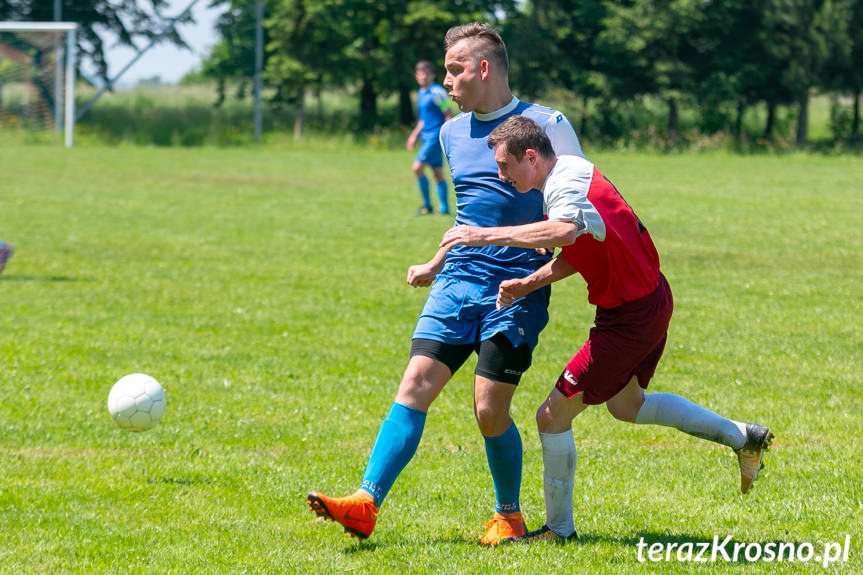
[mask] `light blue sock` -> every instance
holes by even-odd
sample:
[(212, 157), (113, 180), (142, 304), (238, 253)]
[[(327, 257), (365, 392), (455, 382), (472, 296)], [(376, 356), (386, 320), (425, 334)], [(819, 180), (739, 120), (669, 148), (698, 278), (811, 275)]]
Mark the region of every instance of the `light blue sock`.
[(494, 437), (484, 437), (487, 458), (494, 484), (496, 500), (495, 511), (509, 513), (520, 511), (519, 500), (522, 471), (522, 440), (514, 421), (510, 428), (501, 435)]
[(417, 409), (394, 403), (381, 426), (363, 477), (361, 488), (373, 496), (377, 505), (381, 505), (397, 477), (414, 455), (419, 444), (423, 431), (426, 414)]
[(422, 198), (423, 206), (431, 210), (432, 208), (430, 196), (430, 192), (429, 181), (426, 175), (423, 175), (417, 178), (418, 185)]
[(443, 180), (437, 182), (437, 193), (439, 201), (440, 209), (440, 213), (449, 213), (448, 196), (448, 189), (447, 182)]

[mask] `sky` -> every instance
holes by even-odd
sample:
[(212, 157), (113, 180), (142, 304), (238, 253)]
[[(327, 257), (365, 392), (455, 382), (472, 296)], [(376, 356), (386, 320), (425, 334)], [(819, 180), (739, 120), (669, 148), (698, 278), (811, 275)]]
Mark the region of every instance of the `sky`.
[[(179, 26), (180, 33), (192, 50), (181, 50), (167, 43), (158, 44), (145, 53), (118, 81), (118, 86), (133, 85), (140, 79), (160, 76), (163, 82), (175, 83), (191, 70), (196, 69), (218, 39), (215, 29), (215, 23), (219, 15), (225, 10), (224, 6), (214, 9), (209, 7), (210, 0), (198, 0), (191, 12), (196, 24), (187, 24)], [(112, 48), (110, 44), (106, 54), (111, 78), (119, 72), (135, 57), (135, 52), (130, 48), (118, 46)], [(168, 0), (168, 7), (162, 12), (167, 18), (179, 15), (193, 0)]]

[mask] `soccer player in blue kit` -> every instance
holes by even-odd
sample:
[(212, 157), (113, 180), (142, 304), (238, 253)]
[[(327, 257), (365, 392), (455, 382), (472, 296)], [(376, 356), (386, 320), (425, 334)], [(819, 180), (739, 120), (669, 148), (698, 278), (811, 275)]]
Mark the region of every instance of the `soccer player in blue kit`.
[[(537, 290), (510, 306), (498, 310), (495, 305), (501, 281), (524, 277), (544, 265), (551, 258), (533, 249), (501, 246), (458, 246), (448, 250), (442, 247), (428, 263), (409, 267), (407, 281), (413, 287), (433, 286), (414, 330), (409, 361), (392, 406), (379, 431), (359, 489), (347, 497), (329, 497), (318, 492), (309, 493), (307, 503), (318, 516), (339, 522), (347, 532), (364, 540), (373, 532), (380, 507), (394, 482), (417, 450), (430, 404), (473, 351), (478, 354), (474, 384), (474, 411), (484, 442), (496, 499), (493, 515), (480, 542), (489, 546), (526, 532), (519, 501), (522, 467), (522, 440), (508, 410), (521, 375), (528, 369), (538, 335), (548, 321), (549, 287)], [(584, 156), (576, 135), (566, 116), (556, 110), (520, 101), (512, 95), (508, 82), (508, 60), (505, 45), (498, 33), (486, 24), (473, 23), (451, 28), (445, 37), (445, 87), (462, 112), (442, 127), (440, 140), (451, 170), (457, 200), (455, 225), (492, 226), (515, 226), (543, 220), (543, 199), (537, 190), (521, 195), (512, 185), (499, 179), (493, 151), (486, 145), (490, 132), (507, 118), (517, 113), (536, 121), (548, 135), (556, 154)]]
[(0, 272), (2, 272), (5, 267), (7, 262), (14, 252), (13, 246), (0, 240)]
[(447, 92), (441, 85), (434, 83), (434, 74), (432, 62), (420, 60), (415, 67), (415, 75), (419, 88), (417, 93), (418, 123), (408, 138), (406, 148), (412, 151), (419, 137), (421, 145), (412, 165), (412, 170), (417, 178), (417, 183), (423, 202), (415, 215), (433, 214), (429, 181), (425, 173), (426, 166), (431, 167), (435, 180), (440, 214), (449, 214), (448, 187), (443, 172), (442, 152), (439, 140), (441, 126), (452, 117)]

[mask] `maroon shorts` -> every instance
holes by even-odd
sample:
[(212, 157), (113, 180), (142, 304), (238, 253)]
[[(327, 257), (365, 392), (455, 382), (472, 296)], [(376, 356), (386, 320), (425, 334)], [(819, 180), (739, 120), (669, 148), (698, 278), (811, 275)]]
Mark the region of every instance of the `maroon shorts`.
[(663, 353), (673, 306), (671, 290), (664, 276), (660, 274), (658, 286), (651, 294), (610, 309), (597, 308), (594, 327), (590, 330), (589, 339), (567, 365), (557, 382), (556, 388), (569, 399), (583, 392), (582, 400), (586, 404), (601, 404), (612, 398), (636, 375), (640, 387), (646, 389)]

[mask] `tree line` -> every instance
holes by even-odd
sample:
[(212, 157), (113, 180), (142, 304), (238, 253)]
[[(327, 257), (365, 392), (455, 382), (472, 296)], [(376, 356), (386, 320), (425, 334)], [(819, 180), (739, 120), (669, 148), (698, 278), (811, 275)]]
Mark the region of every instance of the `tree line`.
[[(621, 103), (649, 98), (666, 108), (665, 135), (672, 141), (678, 136), (680, 106), (696, 107), (700, 129), (707, 133), (724, 131), (740, 137), (745, 111), (757, 105), (766, 111), (761, 137), (772, 139), (779, 108), (796, 110), (796, 142), (806, 144), (809, 103), (814, 93), (832, 94), (838, 111), (848, 110), (842, 137), (858, 142), (860, 135), (860, 103), (863, 81), (863, 0), (574, 0), (484, 1), (480, 0), (267, 0), (265, 82), (273, 90), (272, 103), (292, 106), (301, 125), (309, 95), (333, 88), (353, 87), (359, 97), (358, 124), (361, 129), (372, 129), (379, 123), (377, 98), (397, 94), (399, 122), (412, 123), (413, 64), (422, 58), (434, 61), (443, 76), (443, 37), (448, 27), (473, 20), (489, 21), (502, 33), (510, 51), (512, 88), (520, 96), (538, 98), (551, 89), (564, 89), (582, 101), (576, 127), (585, 132), (592, 117), (614, 132), (614, 112)], [(254, 48), (254, 0), (220, 0), (227, 10), (217, 25), (222, 39), (204, 64), (203, 74), (223, 84), (249, 78)]]
[[(309, 100), (329, 90), (348, 90), (357, 96), (356, 127), (368, 131), (390, 121), (379, 112), (379, 99), (396, 96), (398, 122), (407, 126), (415, 120), (411, 97), (414, 90), (413, 67), (417, 60), (432, 60), (443, 77), (443, 37), (448, 27), (474, 20), (488, 21), (501, 32), (510, 50), (512, 90), (521, 97), (539, 99), (557, 89), (578, 100), (575, 128), (613, 138), (628, 129), (620, 111), (634, 102), (660, 102), (664, 109), (664, 137), (673, 142), (679, 135), (681, 110), (697, 110), (697, 128), (704, 133), (728, 133), (741, 137), (745, 113), (756, 107), (764, 112), (760, 136), (768, 140), (774, 136), (780, 110), (796, 119), (796, 142), (805, 145), (810, 101), (814, 93), (831, 95), (835, 138), (860, 142), (860, 102), (863, 89), (863, 0), (468, 0), (265, 0), (265, 79), (270, 106), (292, 111), (297, 135), (301, 131)], [(120, 43), (131, 45), (157, 37), (184, 46), (175, 22), (165, 21), (166, 0), (61, 0), (63, 19), (79, 22), (79, 59), (89, 61), (106, 81), (103, 34), (111, 30)], [(239, 87), (240, 96), (251, 87), (255, 58), (255, 0), (210, 0), (210, 5), (226, 9), (217, 24), (220, 40), (204, 62), (199, 75), (217, 82), (222, 99), (236, 95), (229, 87)], [(0, 19), (52, 21), (55, 0), (0, 0)]]
[(78, 23), (77, 41), (77, 62), (88, 61), (101, 81), (108, 81), (108, 70), (105, 58), (105, 47), (106, 33), (110, 32), (117, 43), (132, 48), (156, 38), (181, 47), (187, 47), (176, 28), (176, 24), (191, 21), (188, 16), (176, 22), (167, 19), (164, 12), (170, 8), (168, 0), (149, 0), (145, 3), (128, 0), (61, 0), (58, 5), (56, 0), (0, 0), (0, 21), (50, 22), (55, 20), (56, 11), (58, 7), (60, 20)]

